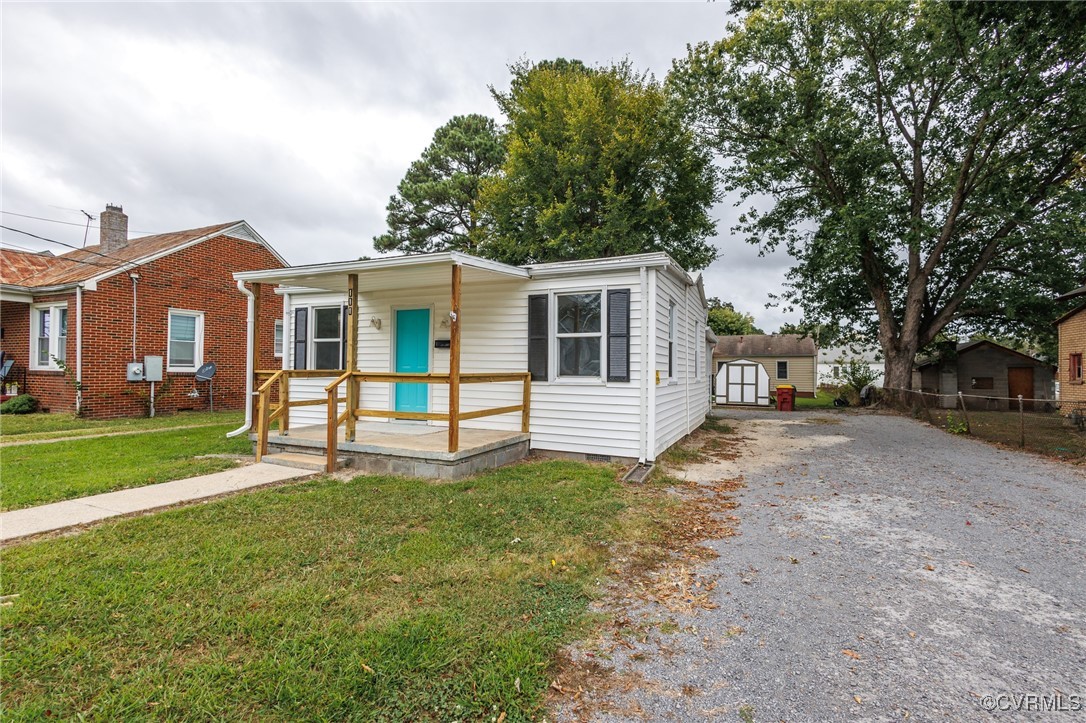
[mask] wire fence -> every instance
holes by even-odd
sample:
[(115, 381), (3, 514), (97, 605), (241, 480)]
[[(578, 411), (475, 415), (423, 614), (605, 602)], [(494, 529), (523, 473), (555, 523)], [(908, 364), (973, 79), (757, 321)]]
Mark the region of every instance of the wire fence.
[(1030, 399), (1022, 397), (1000, 397), (964, 394), (943, 394), (914, 390), (887, 388), (882, 390), (881, 402), (955, 434), (973, 435), (979, 438), (1052, 456), (1086, 462), (1086, 401), (1064, 401), (1052, 399)]

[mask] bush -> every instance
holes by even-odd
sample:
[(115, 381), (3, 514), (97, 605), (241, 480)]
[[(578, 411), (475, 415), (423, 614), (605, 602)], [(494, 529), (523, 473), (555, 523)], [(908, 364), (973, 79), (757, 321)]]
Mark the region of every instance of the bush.
[(27, 414), (36, 412), (39, 407), (39, 401), (34, 397), (27, 394), (21, 394), (7, 401), (0, 405), (0, 414)]

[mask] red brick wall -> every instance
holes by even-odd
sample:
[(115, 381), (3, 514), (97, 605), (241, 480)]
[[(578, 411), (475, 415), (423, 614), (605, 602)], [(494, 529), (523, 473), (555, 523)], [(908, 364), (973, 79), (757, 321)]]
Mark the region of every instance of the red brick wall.
[[(251, 242), (220, 236), (137, 268), (137, 311), (135, 355), (132, 348), (132, 279), (124, 272), (99, 283), (97, 290), (84, 292), (83, 337), (83, 408), (86, 415), (96, 417), (145, 416), (150, 386), (148, 382), (126, 382), (126, 363), (152, 355), (167, 357), (168, 312), (170, 308), (204, 312), (203, 361), (215, 361), (218, 370), (214, 380), (214, 409), (240, 409), (244, 406), (247, 299), (237, 288), (231, 274), (238, 271), (280, 267), (280, 262), (266, 248)], [(193, 373), (165, 373), (165, 382), (156, 385), (156, 414), (167, 414), (186, 409), (205, 410), (209, 408), (208, 382), (195, 382)], [(265, 366), (273, 359), (274, 320), (282, 314), (281, 300), (267, 287), (259, 325), (262, 361)], [(74, 369), (75, 312), (74, 300), (69, 306), (70, 329), (68, 358)], [(186, 395), (195, 387), (200, 393), (196, 399)]]
[(1081, 353), (1086, 359), (1086, 307), (1079, 311), (1062, 322), (1058, 328), (1059, 340), (1058, 379), (1060, 383), (1060, 401), (1071, 401), (1086, 402), (1086, 385), (1079, 381), (1073, 382), (1069, 380), (1069, 362), (1071, 353)]
[[(74, 376), (66, 378), (62, 371), (30, 369), (30, 304), (5, 301), (0, 304), (0, 325), (4, 330), (2, 349), (13, 357), (17, 366), (26, 369), (25, 385), (19, 391), (36, 397), (44, 411), (72, 411), (75, 407)], [(67, 303), (69, 311), (69, 334), (66, 350), (67, 358), (71, 363), (74, 375), (75, 331), (75, 293), (66, 294), (35, 297), (35, 303)]]

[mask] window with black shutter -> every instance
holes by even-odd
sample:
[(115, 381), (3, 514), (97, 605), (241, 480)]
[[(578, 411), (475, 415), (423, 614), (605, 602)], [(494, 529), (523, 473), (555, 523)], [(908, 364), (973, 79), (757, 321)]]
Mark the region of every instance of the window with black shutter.
[(544, 294), (528, 296), (528, 370), (533, 381), (548, 381), (548, 349), (549, 345), (548, 330), (548, 296)]
[(608, 291), (607, 367), (608, 371), (607, 380), (611, 382), (628, 382), (630, 378), (630, 289), (614, 289)]
[(306, 369), (307, 355), (308, 308), (302, 307), (295, 309), (294, 317), (294, 331), (293, 335), (294, 357), (294, 369)]

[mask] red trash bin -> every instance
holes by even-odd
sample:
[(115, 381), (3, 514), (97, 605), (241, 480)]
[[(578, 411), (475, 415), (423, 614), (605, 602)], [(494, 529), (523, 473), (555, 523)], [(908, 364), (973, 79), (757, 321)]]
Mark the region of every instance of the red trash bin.
[(776, 389), (777, 410), (790, 412), (795, 410), (795, 393), (796, 389), (794, 385), (778, 385)]

